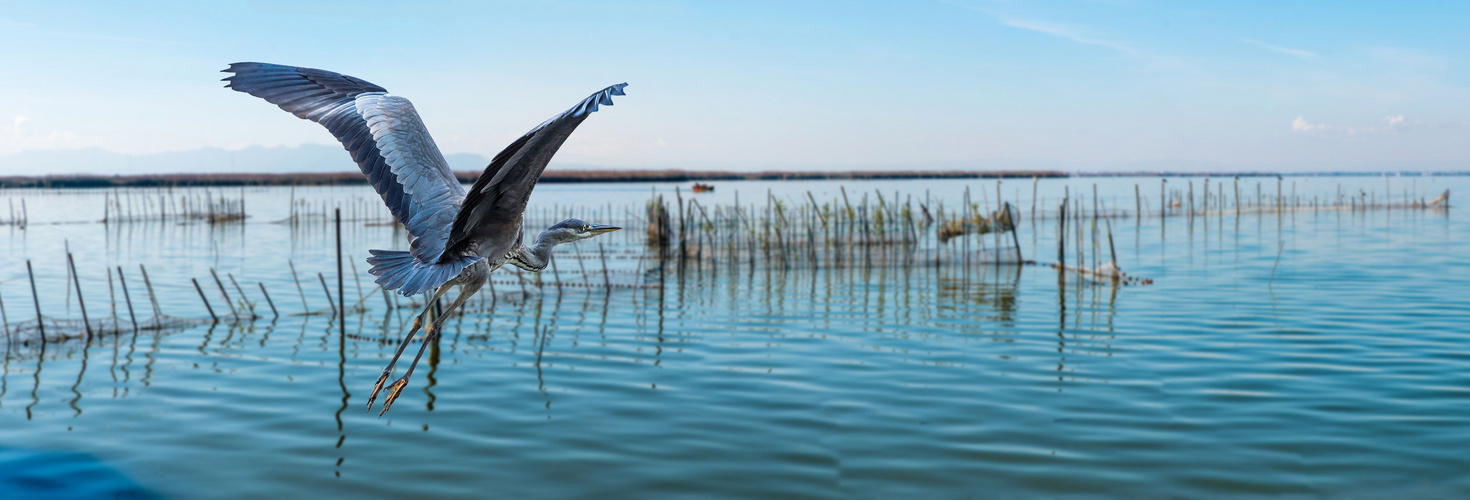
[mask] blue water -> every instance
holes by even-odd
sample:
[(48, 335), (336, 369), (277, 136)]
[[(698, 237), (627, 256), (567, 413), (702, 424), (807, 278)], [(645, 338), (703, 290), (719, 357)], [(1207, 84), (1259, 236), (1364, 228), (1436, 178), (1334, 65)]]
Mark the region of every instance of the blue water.
[[(67, 341), (9, 343), (0, 384), (0, 449), (96, 458), (116, 475), (101, 491), (175, 498), (352, 497), (707, 497), (1250, 498), (1457, 498), (1470, 492), (1470, 266), (1470, 217), (1462, 210), (1323, 211), (1111, 220), (1120, 267), (1155, 284), (1120, 287), (1084, 285), (1041, 266), (775, 265), (769, 262), (719, 262), (656, 273), (634, 230), (606, 238), (611, 279), (632, 283), (645, 276), (662, 287), (555, 287), (603, 279), (597, 239), (563, 250), (556, 275), (543, 275), (540, 287), (508, 273), (426, 352), (412, 383), (386, 417), (366, 412), (366, 396), (413, 310), (386, 308), (358, 261), (365, 310), (347, 315), (344, 337), (331, 315), (300, 316), (301, 310), (327, 308), (316, 273), (323, 273), (335, 295), (335, 256), (329, 224), (283, 225), (289, 192), (250, 188), (246, 224), (100, 223), (100, 192), (4, 191), (0, 199), (25, 197), (34, 222), (25, 230), (0, 226), (0, 292), (10, 322), (35, 319), (23, 262), (32, 259), (46, 316), (80, 318), (65, 288), (64, 248), (74, 252), (90, 315), (112, 319), (105, 266), (124, 266), (139, 310), (137, 263), (146, 264), (165, 315), (208, 319), (189, 278), (198, 278), (223, 312), (209, 269), (236, 277), (252, 301), (257, 281), (270, 290), (283, 316), (234, 325), (233, 321)], [(967, 184), (952, 181), (850, 182), (726, 183), (700, 203), (764, 203), (766, 191), (797, 205), (811, 189), (818, 201), (880, 189), (957, 206)], [(536, 206), (624, 224), (653, 190), (672, 197), (672, 185), (548, 185), (539, 190)], [(1158, 178), (1044, 180), (1037, 188), (1040, 215), (1054, 214), (1063, 189), (1089, 197), (1096, 181), (1105, 205), (1132, 211), (1135, 182), (1150, 206), (1158, 203)], [(1466, 194), (1467, 178), (1296, 178), (1299, 197), (1336, 195), (1336, 186), (1431, 198), (1444, 188)], [(404, 245), (390, 227), (344, 223), (346, 255)], [(1028, 259), (1056, 261), (1054, 222), (1023, 220), (1019, 242)], [(360, 186), (296, 191), (354, 204), (372, 201)], [(1032, 183), (1007, 180), (1001, 194), (1029, 216)], [(22, 469), (37, 484), (83, 466)], [(971, 196), (994, 201), (994, 182), (974, 181)], [(298, 267), (304, 290), (297, 294), (286, 260)], [(1241, 190), (1254, 196), (1256, 179), (1243, 179)], [(346, 300), (361, 298), (349, 276)]]

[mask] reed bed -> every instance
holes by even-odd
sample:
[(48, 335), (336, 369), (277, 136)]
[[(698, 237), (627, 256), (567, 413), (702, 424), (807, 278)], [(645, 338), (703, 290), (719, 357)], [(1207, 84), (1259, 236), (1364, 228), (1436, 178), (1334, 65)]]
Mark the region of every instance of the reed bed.
[(946, 207), (943, 201), (895, 192), (848, 193), (842, 186), (838, 197), (819, 201), (809, 190), (802, 200), (785, 200), (767, 193), (756, 203), (741, 203), (737, 192), (734, 203), (707, 205), (677, 189), (672, 198), (657, 194), (645, 203), (642, 221), (645, 245), (657, 259), (681, 267), (762, 264), (783, 267), (835, 267), (855, 265), (943, 265), (947, 263), (1024, 263), (1015, 231), (1019, 212), (1012, 204), (1002, 201), (973, 203), (968, 195), (957, 207)]

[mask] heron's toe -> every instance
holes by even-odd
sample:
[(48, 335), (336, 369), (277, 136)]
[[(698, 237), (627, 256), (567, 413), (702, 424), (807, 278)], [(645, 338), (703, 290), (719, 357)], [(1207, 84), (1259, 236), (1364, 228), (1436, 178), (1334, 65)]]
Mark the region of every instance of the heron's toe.
[(390, 375), (390, 370), (384, 370), (376, 382), (371, 392), (367, 405), (369, 411), (373, 406), (377, 396), (383, 387), (385, 381)]
[(379, 415), (380, 417), (389, 410), (394, 401), (400, 396), (403, 388), (405, 388), (408, 382), (406, 377), (397, 380), (389, 387), (389, 391), (385, 398), (384, 404)]

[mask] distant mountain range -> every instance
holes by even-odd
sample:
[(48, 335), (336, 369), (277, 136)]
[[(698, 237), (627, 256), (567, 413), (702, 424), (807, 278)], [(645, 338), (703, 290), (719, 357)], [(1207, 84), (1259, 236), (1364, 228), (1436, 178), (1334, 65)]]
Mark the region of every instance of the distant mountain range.
[[(165, 174), (267, 174), (356, 172), (357, 167), (341, 147), (333, 145), (306, 144), (293, 147), (271, 147), (253, 146), (238, 150), (209, 148), (141, 155), (129, 155), (96, 148), (73, 150), (36, 150), (0, 155), (0, 177), (73, 175), (128, 176)], [(1457, 161), (1357, 162), (1306, 162), (1259, 164), (1242, 164), (1184, 160), (1161, 160), (1126, 162), (1090, 162), (998, 159), (994, 160), (927, 162), (838, 166), (787, 165), (781, 166), (672, 166), (616, 167), (552, 162), (551, 169), (591, 172), (645, 171), (707, 173), (722, 175), (740, 173), (810, 172), (857, 172), (876, 171), (899, 172), (928, 171), (1001, 172), (1032, 171), (1067, 172), (1085, 175), (1103, 173), (1282, 173), (1465, 172), (1470, 169), (1470, 163)], [(488, 165), (490, 159), (472, 152), (445, 155), (452, 169), (461, 173), (478, 173)]]
[[(79, 174), (121, 175), (224, 172), (239, 173), (291, 173), (356, 171), (356, 166), (341, 146), (307, 144), (294, 147), (249, 147), (238, 150), (210, 148), (142, 155), (128, 155), (95, 148), (72, 150), (50, 150), (28, 151), (0, 156), (0, 176), (33, 176)], [(489, 158), (468, 152), (445, 155), (451, 167), (457, 171), (480, 171), (489, 163)]]

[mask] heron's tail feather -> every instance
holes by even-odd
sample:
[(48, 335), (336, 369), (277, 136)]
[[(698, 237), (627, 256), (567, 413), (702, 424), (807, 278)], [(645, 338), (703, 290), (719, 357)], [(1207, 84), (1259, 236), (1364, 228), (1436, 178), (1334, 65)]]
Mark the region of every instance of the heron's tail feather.
[(431, 264), (425, 264), (417, 260), (407, 251), (370, 250), (372, 256), (366, 260), (372, 265), (368, 272), (377, 277), (375, 281), (387, 290), (397, 290), (401, 295), (410, 296), (429, 291), (456, 277), (464, 268), (481, 259), (477, 256), (468, 256), (446, 262)]

